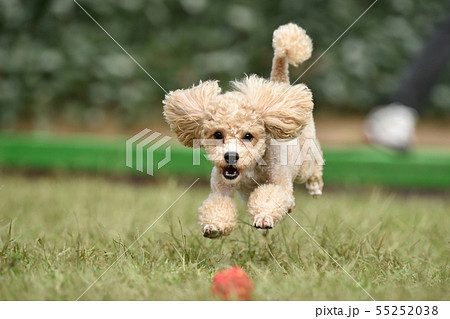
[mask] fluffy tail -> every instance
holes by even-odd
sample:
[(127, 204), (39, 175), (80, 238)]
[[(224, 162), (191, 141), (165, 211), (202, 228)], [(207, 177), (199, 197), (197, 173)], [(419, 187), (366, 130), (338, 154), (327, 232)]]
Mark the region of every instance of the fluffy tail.
[(312, 51), (312, 41), (305, 31), (305, 30), (290, 22), (289, 24), (283, 25), (274, 31), (272, 44), (274, 49), (274, 57), (272, 65), (271, 77), (271, 81), (282, 82), (289, 83), (289, 79), (288, 64), (296, 66), (310, 58)]

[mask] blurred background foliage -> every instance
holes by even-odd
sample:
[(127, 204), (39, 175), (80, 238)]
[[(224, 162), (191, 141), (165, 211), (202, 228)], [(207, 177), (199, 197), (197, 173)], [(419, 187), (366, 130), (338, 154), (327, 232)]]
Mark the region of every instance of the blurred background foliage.
[[(164, 92), (71, 0), (0, 0), (0, 128), (15, 128), (22, 122), (28, 122), (35, 128), (43, 128), (55, 122), (92, 127), (113, 119), (125, 127), (140, 119), (160, 119)], [(291, 69), (291, 79), (296, 78), (374, 1), (370, 0), (270, 0), (248, 1), (176, 0), (79, 0), (80, 4), (167, 90), (190, 86), (200, 80), (219, 79), (225, 89), (229, 81), (253, 73), (269, 77), (272, 54), (271, 39), (273, 30), (279, 25), (292, 21), (305, 28), (314, 41), (314, 57), (297, 69)], [(380, 0), (320, 61), (300, 79), (314, 91), (317, 111), (334, 109), (364, 112), (381, 101), (396, 88), (403, 70), (448, 9), (446, 0)], [(448, 115), (450, 111), (450, 75), (447, 68), (444, 78), (434, 90), (427, 109), (429, 114)]]

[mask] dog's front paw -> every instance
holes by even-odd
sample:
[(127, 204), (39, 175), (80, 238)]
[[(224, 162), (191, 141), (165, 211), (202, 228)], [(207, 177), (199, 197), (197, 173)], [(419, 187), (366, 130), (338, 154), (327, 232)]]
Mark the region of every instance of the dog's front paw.
[(223, 235), (223, 231), (219, 229), (218, 228), (218, 227), (212, 224), (208, 224), (210, 225), (205, 225), (203, 228), (203, 236), (207, 238), (211, 238), (212, 239), (221, 237)]
[(274, 224), (274, 221), (272, 217), (268, 215), (261, 214), (254, 217), (254, 219), (253, 226), (257, 228), (264, 229), (269, 229), (273, 228)]

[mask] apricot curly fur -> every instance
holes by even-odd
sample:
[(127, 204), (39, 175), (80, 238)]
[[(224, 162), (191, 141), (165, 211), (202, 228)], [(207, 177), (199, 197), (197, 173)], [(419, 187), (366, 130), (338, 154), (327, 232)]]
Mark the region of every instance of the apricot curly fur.
[[(232, 91), (222, 93), (217, 81), (200, 82), (197, 86), (187, 89), (181, 89), (167, 93), (164, 102), (164, 115), (172, 130), (183, 145), (190, 147), (200, 144), (204, 148), (209, 159), (214, 165), (211, 175), (211, 194), (203, 203), (199, 209), (199, 222), (205, 237), (215, 238), (230, 234), (235, 225), (237, 213), (232, 197), (235, 192), (246, 202), (255, 227), (262, 228), (271, 228), (282, 219), (284, 215), (294, 209), (293, 182), (305, 183), (311, 195), (318, 196), (322, 193), (322, 166), (315, 161), (299, 162), (302, 146), (312, 144), (305, 141), (312, 140), (321, 155), (319, 142), (316, 137), (312, 113), (313, 107), (312, 93), (305, 84), (289, 85), (288, 64), (296, 65), (311, 57), (312, 42), (303, 29), (291, 23), (276, 29), (273, 36), (274, 56), (270, 81), (254, 75), (231, 82)], [(230, 152), (237, 153), (240, 158), (230, 164), (225, 155)], [(290, 145), (288, 154), (283, 154), (280, 147)]]

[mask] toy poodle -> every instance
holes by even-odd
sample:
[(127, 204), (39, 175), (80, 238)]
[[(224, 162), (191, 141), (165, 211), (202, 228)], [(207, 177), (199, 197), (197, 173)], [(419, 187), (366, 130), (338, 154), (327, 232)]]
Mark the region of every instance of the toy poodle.
[[(310, 58), (312, 50), (312, 41), (303, 29), (294, 24), (290, 23), (279, 28), (273, 32), (274, 55), (270, 80), (253, 75), (231, 83), (234, 90), (222, 93), (217, 81), (200, 82), (197, 86), (187, 89), (181, 89), (168, 93), (163, 101), (165, 118), (181, 143), (189, 147), (203, 147), (209, 159), (214, 165), (211, 175), (211, 193), (199, 209), (199, 222), (205, 237), (214, 238), (230, 234), (236, 223), (237, 210), (232, 197), (236, 191), (246, 204), (254, 227), (262, 229), (266, 232), (294, 209), (293, 183), (305, 183), (310, 194), (316, 197), (322, 195), (322, 162), (317, 157), (323, 156), (316, 136), (312, 112), (313, 108), (312, 92), (303, 84), (289, 85), (288, 63), (295, 66)], [(304, 151), (306, 144), (309, 150)]]

